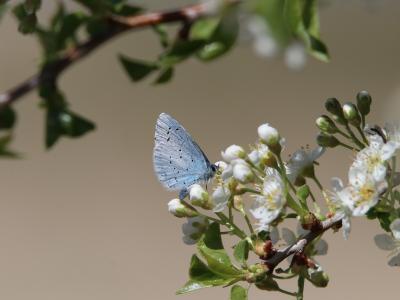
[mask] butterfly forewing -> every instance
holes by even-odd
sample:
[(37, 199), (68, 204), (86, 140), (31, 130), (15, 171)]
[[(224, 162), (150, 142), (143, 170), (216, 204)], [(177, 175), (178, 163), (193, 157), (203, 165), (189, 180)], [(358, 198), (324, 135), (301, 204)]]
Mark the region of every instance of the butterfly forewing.
[(154, 155), (153, 159), (155, 171), (161, 183), (169, 189), (178, 190), (186, 188), (202, 179), (207, 172), (210, 165), (208, 160), (199, 147), (194, 141), (189, 134), (177, 121), (167, 114), (161, 113), (156, 123)]

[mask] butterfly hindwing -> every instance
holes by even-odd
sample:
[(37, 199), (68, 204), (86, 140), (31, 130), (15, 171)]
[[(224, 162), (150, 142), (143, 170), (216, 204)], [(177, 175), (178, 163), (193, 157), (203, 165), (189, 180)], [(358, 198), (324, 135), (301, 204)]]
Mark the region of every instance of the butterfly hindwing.
[(193, 184), (202, 180), (210, 167), (210, 163), (202, 151), (189, 134), (177, 121), (163, 112), (159, 117), (156, 124), (154, 155), (153, 159), (154, 163), (154, 168), (160, 182), (169, 189), (176, 190), (180, 190), (188, 187)]

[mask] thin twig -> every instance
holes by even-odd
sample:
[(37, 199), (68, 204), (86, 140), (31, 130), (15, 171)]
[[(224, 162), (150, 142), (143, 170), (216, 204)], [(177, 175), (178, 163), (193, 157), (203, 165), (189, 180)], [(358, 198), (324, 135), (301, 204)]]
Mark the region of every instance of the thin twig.
[[(174, 10), (149, 13), (125, 17), (113, 16), (106, 19), (107, 25), (107, 29), (104, 34), (93, 37), (77, 45), (62, 55), (56, 60), (43, 66), (39, 72), (32, 76), (0, 95), (0, 109), (9, 105), (24, 96), (38, 87), (44, 82), (51, 80), (55, 82), (60, 75), (64, 71), (72, 65), (89, 54), (94, 50), (108, 41), (124, 32), (135, 29), (140, 29), (149, 27), (160, 24), (192, 21), (212, 14), (213, 12), (210, 8), (210, 3), (206, 3), (199, 4), (188, 6)], [(233, 5), (239, 3), (239, 0), (226, 0), (226, 5)]]
[(322, 222), (321, 229), (313, 231), (311, 231), (301, 238), (295, 243), (277, 251), (272, 257), (265, 262), (269, 268), (270, 271), (274, 270), (274, 269), (278, 264), (291, 255), (296, 253), (300, 253), (304, 251), (305, 247), (327, 230), (335, 226), (340, 225), (342, 220), (342, 216), (336, 215)]

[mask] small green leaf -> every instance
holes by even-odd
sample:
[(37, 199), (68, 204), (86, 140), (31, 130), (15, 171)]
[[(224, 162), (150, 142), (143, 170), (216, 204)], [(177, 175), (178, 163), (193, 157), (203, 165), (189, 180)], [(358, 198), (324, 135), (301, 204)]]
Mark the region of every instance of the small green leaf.
[(192, 26), (190, 32), (190, 39), (193, 40), (209, 40), (213, 35), (218, 26), (220, 21), (219, 18), (209, 18), (205, 19), (201, 19), (195, 22)]
[(206, 260), (209, 268), (215, 273), (223, 277), (231, 278), (232, 277), (238, 277), (244, 274), (234, 266), (232, 264), (229, 257), (225, 251), (226, 250), (214, 250), (209, 248), (204, 245), (204, 242), (200, 241), (198, 244), (199, 251)]
[(182, 294), (197, 290), (203, 288), (218, 286), (224, 286), (232, 282), (236, 278), (228, 278), (222, 277), (215, 273), (210, 270), (196, 255), (193, 255), (191, 260), (189, 272), (190, 279), (182, 288), (177, 291), (177, 294)]
[(18, 4), (20, 5), (15, 6), (13, 10), (13, 12), (15, 16), (18, 20), (19, 21), (19, 25), (18, 29), (21, 33), (26, 34), (33, 33), (36, 29), (37, 19), (36, 14), (28, 14), (25, 9), (23, 4)]
[(120, 54), (119, 59), (123, 66), (125, 70), (128, 74), (132, 81), (136, 82), (142, 80), (154, 71), (159, 69), (159, 67), (155, 64), (151, 62), (146, 62), (146, 61), (129, 58), (125, 56), (121, 55)]
[(224, 249), (220, 232), (220, 226), (218, 223), (214, 222), (210, 224), (210, 225), (205, 233), (203, 240), (205, 245), (206, 246), (211, 249), (217, 250), (220, 249)]
[(152, 27), (154, 31), (158, 36), (161, 44), (163, 48), (167, 48), (170, 45), (168, 33), (167, 32), (165, 26), (161, 25), (156, 25)]
[(47, 110), (46, 133), (46, 147), (51, 148), (58, 140), (62, 136), (66, 136), (74, 138), (79, 137), (95, 129), (95, 124), (89, 120), (86, 119), (76, 114), (65, 109), (61, 110), (54, 108), (50, 108)]
[(32, 14), (36, 12), (36, 11), (40, 9), (41, 5), (41, 0), (25, 0), (24, 5), (24, 7), (26, 11), (28, 14)]
[(21, 155), (9, 149), (8, 147), (11, 142), (13, 138), (13, 136), (9, 133), (7, 133), (7, 134), (0, 137), (0, 156), (10, 158), (19, 158), (20, 156)]
[(243, 240), (242, 240), (235, 246), (234, 251), (234, 256), (237, 261), (242, 264), (245, 264), (248, 258), (249, 250), (249, 244), (247, 240), (245, 239)]
[(200, 40), (177, 40), (171, 47), (167, 52), (160, 57), (160, 63), (164, 68), (170, 67), (187, 59), (194, 54), (204, 45), (204, 41)]
[(161, 70), (159, 77), (158, 77), (154, 83), (155, 84), (163, 84), (169, 82), (172, 78), (174, 73), (174, 69), (172, 67), (168, 67), (168, 68)]
[(14, 125), (16, 121), (16, 114), (14, 110), (11, 107), (7, 106), (8, 107), (1, 108), (0, 111), (0, 129), (11, 129)]
[(234, 285), (231, 289), (230, 295), (230, 299), (233, 300), (246, 300), (248, 299), (247, 294), (247, 289), (244, 288), (238, 285)]

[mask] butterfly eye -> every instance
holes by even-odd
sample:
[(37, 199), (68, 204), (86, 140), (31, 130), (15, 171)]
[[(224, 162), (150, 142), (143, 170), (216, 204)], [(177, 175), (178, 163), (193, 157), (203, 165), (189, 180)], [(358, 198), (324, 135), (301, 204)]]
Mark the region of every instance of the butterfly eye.
[(215, 172), (219, 169), (218, 168), (216, 165), (212, 164), (211, 167), (212, 172), (216, 173)]

